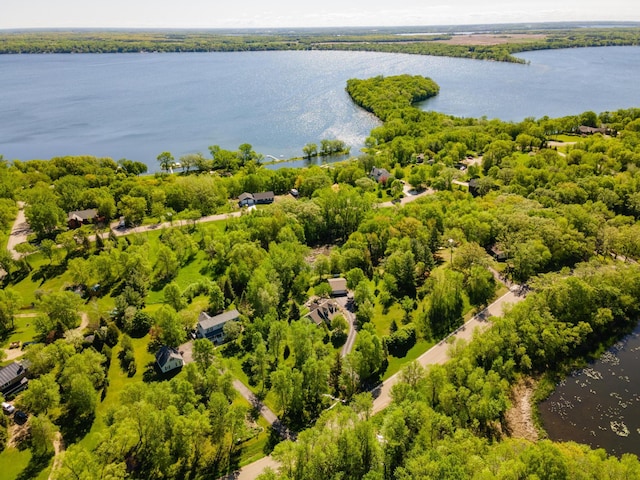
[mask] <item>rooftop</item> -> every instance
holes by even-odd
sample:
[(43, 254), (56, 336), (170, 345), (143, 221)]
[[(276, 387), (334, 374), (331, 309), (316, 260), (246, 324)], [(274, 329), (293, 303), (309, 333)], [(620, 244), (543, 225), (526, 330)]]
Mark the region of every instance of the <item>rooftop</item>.
[(199, 325), (205, 330), (238, 318), (240, 314), (235, 308), (234, 310), (228, 311), (212, 317), (205, 312), (201, 312), (199, 316), (198, 321)]

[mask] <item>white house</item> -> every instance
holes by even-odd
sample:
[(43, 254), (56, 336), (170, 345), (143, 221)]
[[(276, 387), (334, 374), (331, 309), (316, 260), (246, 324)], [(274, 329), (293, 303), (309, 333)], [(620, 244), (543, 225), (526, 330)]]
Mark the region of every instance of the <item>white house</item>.
[(161, 371), (164, 373), (180, 368), (184, 367), (184, 361), (182, 356), (178, 350), (174, 348), (166, 346), (162, 346), (156, 354), (156, 362)]
[(197, 336), (200, 338), (206, 338), (217, 344), (224, 342), (224, 334), (223, 329), (225, 324), (230, 321), (235, 321), (239, 319), (240, 314), (236, 309), (211, 317), (205, 312), (201, 312), (198, 319), (197, 330)]

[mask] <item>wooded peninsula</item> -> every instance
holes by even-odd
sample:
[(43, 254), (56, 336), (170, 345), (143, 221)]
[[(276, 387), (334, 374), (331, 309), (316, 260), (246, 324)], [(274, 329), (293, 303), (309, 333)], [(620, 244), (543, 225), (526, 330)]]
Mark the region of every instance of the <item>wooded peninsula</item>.
[[(405, 75), (348, 81), (346, 88), (355, 102), (384, 121), (372, 131), (361, 154), (339, 164), (268, 170), (248, 143), (230, 151), (213, 144), (207, 153), (174, 159), (169, 151), (157, 155), (162, 172), (145, 176), (145, 164), (84, 156), (0, 163), (0, 266), (3, 272), (0, 308), (3, 374), (11, 377), (0, 422), (0, 478), (156, 479), (217, 478), (270, 454), (271, 464), (258, 479), (347, 479), (640, 478), (640, 461), (633, 453), (616, 457), (585, 445), (547, 440), (534, 408), (566, 373), (593, 358), (637, 325), (640, 301), (640, 108), (516, 122), (455, 117), (416, 109), (415, 102), (438, 93), (439, 86), (427, 78)], [(530, 385), (534, 412), (512, 421), (522, 385)], [(429, 356), (438, 349), (446, 354), (446, 363)]]

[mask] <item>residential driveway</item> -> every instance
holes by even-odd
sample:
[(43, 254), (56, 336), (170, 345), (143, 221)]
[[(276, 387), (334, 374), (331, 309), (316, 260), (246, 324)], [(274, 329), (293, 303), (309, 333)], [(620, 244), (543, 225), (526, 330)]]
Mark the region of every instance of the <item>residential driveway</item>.
[(344, 357), (350, 353), (354, 345), (356, 336), (355, 321), (353, 298), (348, 296), (334, 298), (335, 300), (341, 308), (341, 310), (345, 317), (349, 325), (349, 330), (347, 339), (341, 351), (341, 356)]

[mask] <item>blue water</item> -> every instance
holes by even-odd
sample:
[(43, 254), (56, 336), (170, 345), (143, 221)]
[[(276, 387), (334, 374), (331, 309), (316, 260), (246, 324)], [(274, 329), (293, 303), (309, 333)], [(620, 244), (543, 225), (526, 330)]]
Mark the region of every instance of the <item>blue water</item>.
[(352, 154), (357, 154), (370, 130), (379, 124), (375, 118), (352, 104), (344, 90), (347, 79), (406, 73), (430, 76), (441, 86), (441, 95), (424, 103), (422, 107), (460, 116), (497, 118), (516, 121), (531, 117), (571, 115), (590, 110), (598, 112), (640, 105), (640, 90), (635, 83), (640, 74), (640, 47), (610, 47), (532, 52), (520, 55), (532, 63), (523, 65), (449, 58), (358, 52), (266, 52), (145, 54), (0, 55), (0, 153), (8, 159), (50, 158), (61, 155), (85, 154), (142, 161), (157, 171), (156, 155), (168, 149), (175, 157), (194, 152), (207, 153), (209, 144), (235, 150), (241, 143), (251, 143), (256, 151), (282, 158), (301, 156), (304, 144), (327, 138), (340, 138), (352, 147)]

